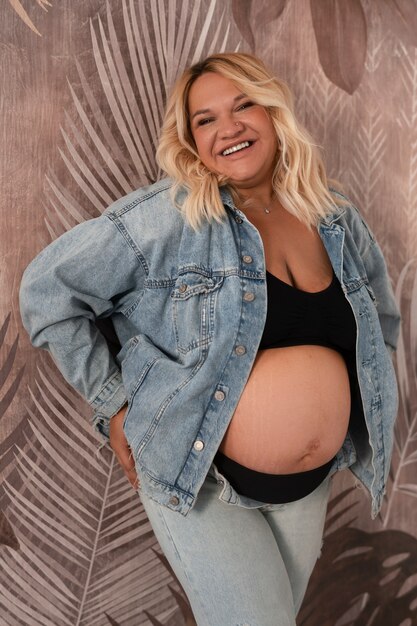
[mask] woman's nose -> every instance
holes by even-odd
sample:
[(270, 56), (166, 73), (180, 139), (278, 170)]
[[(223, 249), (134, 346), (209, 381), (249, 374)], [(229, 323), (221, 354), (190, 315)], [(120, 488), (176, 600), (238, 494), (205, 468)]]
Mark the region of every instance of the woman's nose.
[(243, 130), (244, 126), (242, 122), (231, 119), (228, 119), (223, 122), (220, 130), (221, 136), (231, 138), (239, 135)]

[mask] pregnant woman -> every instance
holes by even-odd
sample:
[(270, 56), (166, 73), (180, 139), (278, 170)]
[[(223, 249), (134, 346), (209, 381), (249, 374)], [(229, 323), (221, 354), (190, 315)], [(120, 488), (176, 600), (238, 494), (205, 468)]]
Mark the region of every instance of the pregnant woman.
[[(293, 626), (313, 568), (320, 552), (331, 475), (348, 467), (370, 492), (373, 517), (380, 509), (389, 467), (398, 394), (390, 355), (396, 346), (400, 320), (382, 253), (370, 229), (348, 199), (329, 184), (316, 146), (295, 118), (289, 89), (252, 55), (227, 53), (214, 55), (188, 69), (177, 82), (169, 99), (157, 154), (159, 164), (169, 177), (120, 199), (100, 217), (77, 226), (46, 248), (25, 271), (21, 292), (22, 318), (35, 346), (49, 349), (64, 376), (93, 405), (95, 426), (112, 447), (143, 504), (161, 546), (186, 591), (199, 626)], [(111, 317), (122, 348), (114, 359), (95, 321)]]

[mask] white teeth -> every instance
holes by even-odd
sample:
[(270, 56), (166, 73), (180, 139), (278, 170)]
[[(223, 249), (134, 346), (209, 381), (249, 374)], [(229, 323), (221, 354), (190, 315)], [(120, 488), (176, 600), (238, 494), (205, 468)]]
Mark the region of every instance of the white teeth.
[(221, 155), (226, 156), (234, 152), (236, 152), (245, 148), (249, 147), (250, 144), (249, 141), (245, 141), (223, 151)]

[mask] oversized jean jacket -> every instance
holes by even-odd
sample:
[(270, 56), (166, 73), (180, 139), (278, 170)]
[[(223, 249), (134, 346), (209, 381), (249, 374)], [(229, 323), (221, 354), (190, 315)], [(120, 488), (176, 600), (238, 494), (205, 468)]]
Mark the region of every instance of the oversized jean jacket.
[[(141, 488), (150, 498), (185, 516), (192, 507), (229, 423), (254, 363), (266, 319), (267, 301), (264, 249), (259, 232), (243, 213), (235, 208), (227, 189), (220, 190), (228, 218), (222, 223), (206, 222), (197, 233), (189, 227), (169, 197), (169, 178), (120, 198), (99, 217), (80, 224), (46, 247), (25, 270), (21, 290), (21, 316), (34, 346), (49, 349), (62, 374), (93, 406), (95, 427), (107, 438), (110, 418), (128, 401), (124, 431), (135, 458)], [(357, 210), (351, 205), (338, 209), (319, 224), (319, 232), (334, 269), (354, 313), (357, 326), (357, 366), (361, 419), (352, 419), (349, 431), (331, 471), (348, 467), (371, 493), (373, 517), (379, 510), (387, 478), (393, 442), (393, 425), (397, 410), (397, 387), (390, 353), (396, 346), (400, 320), (381, 250)], [(112, 355), (94, 320), (110, 316), (122, 348), (116, 359)]]

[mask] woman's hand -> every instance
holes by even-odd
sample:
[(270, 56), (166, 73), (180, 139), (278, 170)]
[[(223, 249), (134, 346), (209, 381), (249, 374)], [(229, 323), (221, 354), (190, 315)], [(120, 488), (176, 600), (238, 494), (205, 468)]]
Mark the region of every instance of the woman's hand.
[(134, 489), (137, 490), (140, 486), (140, 484), (136, 473), (134, 459), (123, 430), (123, 423), (125, 414), (128, 406), (126, 405), (110, 419), (109, 432), (109, 439), (110, 445), (114, 452), (128, 479)]

